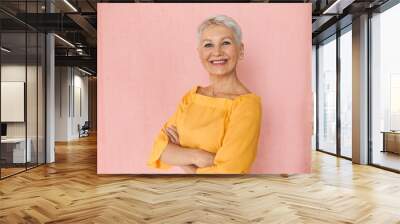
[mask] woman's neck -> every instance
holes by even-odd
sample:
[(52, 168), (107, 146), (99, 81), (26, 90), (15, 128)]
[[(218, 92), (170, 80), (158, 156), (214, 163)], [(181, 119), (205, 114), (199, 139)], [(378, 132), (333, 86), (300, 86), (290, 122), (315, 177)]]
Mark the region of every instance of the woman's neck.
[(210, 87), (214, 94), (221, 93), (232, 93), (240, 83), (240, 82), (237, 77), (236, 72), (237, 71), (232, 71), (234, 72), (224, 75), (210, 75), (210, 81), (211, 83), (209, 87)]

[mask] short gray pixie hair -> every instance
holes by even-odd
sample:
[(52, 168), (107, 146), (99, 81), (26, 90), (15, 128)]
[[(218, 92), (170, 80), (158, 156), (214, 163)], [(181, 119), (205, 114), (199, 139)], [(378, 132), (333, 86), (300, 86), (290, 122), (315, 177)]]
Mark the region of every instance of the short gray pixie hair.
[(234, 35), (235, 38), (237, 43), (240, 44), (242, 40), (242, 34), (241, 29), (237, 22), (233, 19), (232, 18), (225, 15), (219, 15), (211, 17), (208, 18), (200, 24), (197, 30), (197, 38), (199, 42), (202, 33), (205, 29), (206, 28), (211, 25), (221, 25), (225, 26), (233, 31)]

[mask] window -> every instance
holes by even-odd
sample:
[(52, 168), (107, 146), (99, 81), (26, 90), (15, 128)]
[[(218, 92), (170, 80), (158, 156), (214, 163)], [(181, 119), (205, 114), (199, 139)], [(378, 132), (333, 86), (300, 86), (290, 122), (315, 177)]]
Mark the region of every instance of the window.
[(352, 34), (351, 25), (342, 31), (340, 38), (340, 119), (341, 123), (340, 128), (340, 139), (341, 144), (340, 151), (341, 156), (352, 158)]
[(318, 84), (317, 82), (318, 88), (318, 149), (332, 153), (336, 153), (336, 36), (333, 36), (324, 43), (320, 45), (318, 49)]
[[(372, 68), (371, 75), (371, 117), (372, 123), (371, 127), (372, 143), (372, 153), (371, 155), (373, 164), (397, 170), (400, 170), (400, 149), (397, 153), (396, 151), (400, 146), (400, 141), (395, 139), (400, 139), (400, 133), (392, 133), (391, 130), (400, 130), (400, 65), (399, 61), (400, 43), (400, 33), (398, 27), (400, 20), (400, 4), (399, 4), (381, 13), (373, 15), (371, 19), (371, 38), (372, 42), (371, 57), (372, 61), (371, 64)], [(389, 143), (391, 146), (392, 150), (389, 149)]]

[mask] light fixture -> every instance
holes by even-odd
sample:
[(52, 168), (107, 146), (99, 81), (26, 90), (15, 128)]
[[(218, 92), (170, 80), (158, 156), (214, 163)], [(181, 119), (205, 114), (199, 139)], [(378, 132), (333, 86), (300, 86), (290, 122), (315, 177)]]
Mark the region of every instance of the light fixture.
[(53, 35), (68, 45), (74, 48), (75, 48), (75, 45), (74, 45), (65, 39), (60, 36), (56, 34)]
[(324, 11), (322, 14), (340, 14), (344, 12), (342, 11), (356, 0), (337, 0), (325, 10)]
[(78, 71), (79, 70), (84, 73), (89, 75), (92, 76), (93, 74), (89, 72), (78, 67)]
[(67, 1), (69, 0), (64, 0), (64, 1), (74, 12), (78, 12), (78, 10), (69, 2)]
[(79, 48), (77, 48), (76, 51), (78, 55), (84, 55), (83, 49)]
[(7, 53), (10, 53), (12, 51), (4, 47), (1, 47), (1, 51), (3, 51)]

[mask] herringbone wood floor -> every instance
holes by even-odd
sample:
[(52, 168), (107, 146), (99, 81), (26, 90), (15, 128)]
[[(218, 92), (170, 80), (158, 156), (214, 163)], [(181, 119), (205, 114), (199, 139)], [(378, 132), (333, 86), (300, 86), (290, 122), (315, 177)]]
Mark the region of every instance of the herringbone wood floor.
[(152, 176), (118, 175), (96, 176), (96, 137), (90, 137), (66, 144), (57, 144), (56, 151), (57, 163), (40, 167), (4, 180), (0, 181), (0, 223), (175, 223), (329, 223), (368, 223), (375, 224), (400, 223), (400, 175), (372, 167), (355, 165), (348, 161), (318, 152), (313, 152), (313, 173), (306, 175), (292, 175), (287, 178), (275, 175), (230, 176), (226, 177), (216, 176), (211, 177), (197, 176)]

